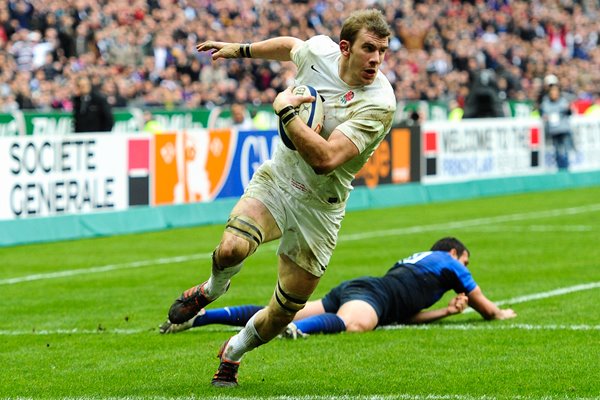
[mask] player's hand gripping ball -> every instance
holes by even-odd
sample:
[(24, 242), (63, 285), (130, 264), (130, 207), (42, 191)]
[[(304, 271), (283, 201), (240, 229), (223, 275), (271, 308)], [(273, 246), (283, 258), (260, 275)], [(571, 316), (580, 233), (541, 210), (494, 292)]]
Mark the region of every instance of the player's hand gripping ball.
[[(324, 109), (323, 100), (314, 87), (307, 85), (300, 85), (295, 87), (292, 91), (294, 94), (302, 96), (313, 96), (316, 100), (311, 103), (304, 103), (297, 107), (298, 117), (310, 128), (319, 134), (323, 126), (324, 118)], [(297, 150), (288, 135), (283, 124), (280, 119), (278, 126), (278, 132), (284, 144), (291, 150)]]

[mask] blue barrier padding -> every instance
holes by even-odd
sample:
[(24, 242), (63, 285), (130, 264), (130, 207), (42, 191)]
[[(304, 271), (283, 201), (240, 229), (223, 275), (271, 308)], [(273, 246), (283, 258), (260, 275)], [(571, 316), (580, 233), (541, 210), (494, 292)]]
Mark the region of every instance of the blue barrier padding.
[[(199, 203), (154, 207), (135, 207), (125, 211), (0, 221), (0, 247), (34, 243), (57, 241), (153, 231), (179, 227), (207, 225), (224, 223), (238, 198), (227, 198), (208, 203)], [(425, 185), (418, 183), (411, 183), (399, 185), (382, 185), (373, 189), (359, 187), (354, 190), (349, 199), (347, 210), (349, 211), (446, 201), (529, 192), (592, 186), (600, 186), (600, 171), (575, 173), (567, 172), (541, 175), (479, 180), (465, 182)]]

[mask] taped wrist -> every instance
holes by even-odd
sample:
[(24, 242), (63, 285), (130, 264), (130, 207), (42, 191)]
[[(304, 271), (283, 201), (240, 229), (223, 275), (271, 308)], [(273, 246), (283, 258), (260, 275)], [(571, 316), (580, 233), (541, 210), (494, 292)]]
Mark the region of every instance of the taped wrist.
[(240, 56), (244, 58), (252, 58), (250, 47), (251, 47), (251, 44), (241, 44), (240, 47)]
[(287, 105), (278, 112), (277, 113), (278, 116), (283, 126), (287, 126), (298, 114), (296, 108), (291, 105)]

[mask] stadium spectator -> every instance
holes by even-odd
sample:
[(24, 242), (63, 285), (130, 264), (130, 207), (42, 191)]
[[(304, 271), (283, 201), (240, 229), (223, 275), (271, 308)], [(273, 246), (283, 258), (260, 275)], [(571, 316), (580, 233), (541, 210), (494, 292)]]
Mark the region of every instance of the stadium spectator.
[(164, 132), (164, 128), (160, 122), (156, 119), (150, 110), (145, 110), (143, 113), (143, 119), (144, 123), (143, 127), (143, 131), (153, 134), (159, 134)]
[(117, 84), (114, 79), (107, 79), (102, 86), (102, 91), (105, 95), (107, 101), (111, 108), (123, 108), (127, 106), (127, 102), (125, 98), (121, 95), (120, 90)]
[(82, 75), (76, 78), (73, 102), (73, 116), (75, 132), (106, 132), (111, 131), (114, 121), (111, 108), (106, 99), (106, 97), (93, 87), (91, 79), (87, 75)]
[(19, 109), (24, 110), (30, 110), (35, 108), (34, 102), (33, 102), (30, 84), (31, 78), (31, 73), (28, 71), (17, 71), (15, 75), (14, 81), (12, 82), (11, 89), (13, 93), (15, 93), (16, 102), (18, 103)]
[[(61, 81), (70, 80), (70, 67), (84, 68), (136, 84), (139, 79), (150, 82), (156, 89), (160, 84), (160, 72), (169, 64), (177, 64), (177, 84), (184, 92), (199, 91), (178, 105), (208, 107), (231, 104), (235, 91), (242, 88), (252, 94), (249, 103), (269, 104), (273, 94), (288, 85), (281, 85), (289, 68), (275, 64), (224, 63), (221, 67), (231, 80), (214, 91), (212, 85), (195, 86), (201, 70), (210, 65), (209, 57), (202, 55), (180, 59), (178, 54), (192, 54), (193, 44), (210, 36), (225, 35), (239, 41), (251, 41), (270, 36), (295, 35), (304, 39), (316, 34), (338, 36), (342, 13), (367, 7), (373, 1), (361, 0), (338, 8), (336, 0), (308, 1), (277, 5), (249, 0), (212, 2), (196, 8), (191, 3), (134, 1), (125, 3), (65, 0), (49, 2), (19, 0), (0, 2), (0, 52), (12, 52), (19, 55), (19, 66), (24, 69), (32, 68), (27, 43), (23, 43), (22, 33), (38, 31), (47, 42), (49, 28), (57, 31), (58, 40), (53, 57)], [(381, 68), (392, 84), (399, 101), (442, 101), (457, 100), (462, 107), (464, 94), (456, 91), (465, 84), (466, 60), (475, 56), (500, 77), (507, 78), (506, 101), (524, 94), (530, 100), (536, 100), (539, 90), (538, 83), (545, 75), (554, 74), (561, 80), (563, 90), (574, 94), (577, 99), (595, 94), (600, 84), (600, 37), (596, 22), (600, 7), (597, 1), (568, 1), (550, 0), (542, 3), (519, 0), (511, 0), (498, 7), (498, 2), (439, 2), (438, 1), (376, 2), (385, 11), (393, 30), (388, 54)], [(152, 58), (151, 74), (140, 77), (129, 68), (114, 69), (114, 64), (122, 55), (126, 62), (144, 63), (147, 56)], [(129, 105), (138, 106), (144, 103), (145, 92), (130, 90), (125, 97)], [(189, 66), (195, 66), (191, 83), (184, 82), (182, 77)], [(89, 53), (93, 53), (92, 62), (80, 67), (81, 61)], [(114, 36), (125, 39), (126, 46), (117, 48)], [(240, 69), (250, 78), (249, 83), (238, 78)], [(0, 77), (0, 83), (11, 83), (13, 77)], [(167, 105), (159, 98), (155, 98), (156, 106)], [(50, 89), (51, 97), (61, 84)], [(271, 86), (262, 92), (268, 81)]]
[(231, 126), (239, 130), (250, 130), (254, 129), (254, 123), (252, 117), (245, 104), (246, 103), (236, 102), (231, 105), (231, 119), (232, 121)]
[[(459, 239), (447, 237), (435, 242), (429, 252), (417, 253), (399, 261), (382, 277), (363, 277), (346, 281), (334, 288), (321, 299), (308, 302), (306, 307), (297, 313), (293, 322), (287, 327), (284, 335), (293, 338), (314, 333), (338, 333), (343, 331), (358, 332), (370, 331), (379, 326), (395, 324), (416, 324), (429, 323), (461, 312), (469, 305), (487, 320), (514, 318), (517, 314), (511, 309), (500, 309), (486, 297), (473, 279), (470, 271), (467, 267), (470, 261), (470, 252)], [(168, 321), (161, 325), (160, 333), (177, 333), (191, 328), (214, 324), (222, 324), (236, 326), (244, 326), (251, 316), (263, 307), (247, 305), (208, 310), (203, 310), (191, 319), (181, 324), (172, 324)], [(454, 290), (458, 295), (453, 298), (445, 308), (423, 311), (437, 302), (445, 292)]]
[(570, 124), (570, 117), (572, 112), (569, 100), (561, 92), (558, 80), (553, 75), (546, 78), (549, 87), (548, 92), (544, 97), (540, 106), (540, 114), (544, 121), (546, 134), (550, 137), (555, 151), (555, 160), (559, 170), (567, 170), (569, 166), (569, 151), (573, 146), (572, 134)]
[(30, 2), (23, 0), (18, 0), (14, 1), (8, 1), (8, 7), (10, 12), (11, 18), (15, 19), (18, 23), (19, 27), (27, 29), (31, 29), (34, 16), (34, 6)]
[(31, 32), (27, 29), (21, 28), (13, 35), (16, 40), (10, 45), (10, 52), (16, 61), (18, 70), (21, 71), (30, 71), (32, 70), (34, 55), (34, 48), (36, 44), (34, 40), (37, 36), (38, 32)]
[[(324, 103), (326, 119), (321, 135), (317, 135), (299, 118), (295, 107), (315, 100), (312, 96), (294, 95), (290, 87), (277, 95), (272, 107), (280, 119), (297, 150), (292, 150), (279, 141), (273, 160), (264, 162), (254, 174), (244, 194), (232, 210), (220, 243), (213, 254), (212, 270), (209, 280), (187, 290), (174, 302), (169, 311), (169, 321), (179, 324), (190, 319), (208, 304), (226, 292), (233, 276), (241, 270), (243, 260), (252, 254), (261, 243), (280, 239), (278, 254), (278, 279), (274, 295), (266, 308), (254, 315), (240, 332), (226, 341), (219, 353), (220, 365), (211, 383), (216, 386), (236, 386), (239, 364), (244, 354), (276, 337), (305, 305), (326, 269), (336, 244), (338, 231), (343, 218), (352, 180), (391, 128), (396, 102), (391, 85), (379, 69), (389, 44), (390, 29), (382, 14), (373, 8), (352, 13), (343, 23), (339, 44), (321, 34), (305, 41), (287, 35), (248, 44), (205, 41), (197, 46), (199, 52), (212, 52), (213, 60), (235, 58), (253, 58), (293, 62), (297, 69), (296, 82), (310, 81), (325, 99)], [(335, 107), (335, 115), (327, 113), (331, 107)]]

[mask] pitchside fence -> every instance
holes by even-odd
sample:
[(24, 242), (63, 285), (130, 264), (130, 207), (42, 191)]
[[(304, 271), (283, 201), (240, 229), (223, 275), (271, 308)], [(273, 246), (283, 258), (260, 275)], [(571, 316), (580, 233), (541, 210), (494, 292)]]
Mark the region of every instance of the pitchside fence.
[[(272, 129), (271, 112), (263, 120), (266, 129), (241, 131), (231, 128), (226, 115), (211, 119), (210, 115), (186, 115), (163, 111), (162, 129), (152, 132), (122, 129), (112, 133), (74, 134), (67, 127), (72, 122), (60, 120), (60, 115), (29, 115), (26, 121), (5, 121), (0, 142), (0, 246), (139, 232), (185, 226), (222, 223), (259, 165), (271, 157), (278, 140), (277, 131)], [(574, 145), (570, 155), (571, 166), (568, 172), (557, 172), (551, 145), (546, 140), (540, 119), (522, 118), (467, 120), (456, 122), (432, 121), (410, 126), (396, 125), (356, 178), (348, 206), (349, 210), (423, 203), (523, 192), (600, 185), (600, 119), (574, 117), (572, 121)], [(26, 135), (6, 126), (26, 125)]]

